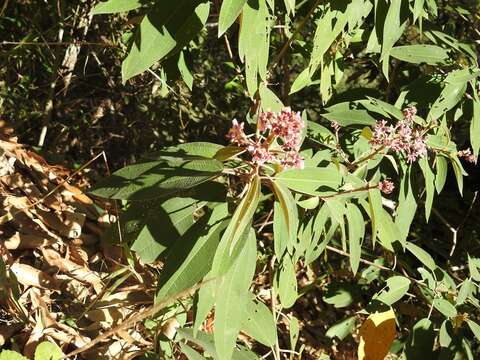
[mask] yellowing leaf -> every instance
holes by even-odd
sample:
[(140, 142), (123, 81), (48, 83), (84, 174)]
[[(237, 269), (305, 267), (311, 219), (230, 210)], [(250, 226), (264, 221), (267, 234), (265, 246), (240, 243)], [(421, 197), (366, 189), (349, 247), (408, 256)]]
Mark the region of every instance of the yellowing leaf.
[(360, 341), (358, 349), (358, 360), (383, 360), (387, 354), (396, 335), (395, 315), (392, 309), (384, 312), (376, 312), (370, 315), (361, 327), (359, 332), (360, 336)]

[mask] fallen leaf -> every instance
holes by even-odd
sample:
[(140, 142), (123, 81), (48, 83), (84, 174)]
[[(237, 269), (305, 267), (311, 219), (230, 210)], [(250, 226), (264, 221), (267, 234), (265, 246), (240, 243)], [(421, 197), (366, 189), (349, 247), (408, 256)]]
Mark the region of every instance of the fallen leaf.
[(383, 360), (388, 353), (391, 345), (396, 335), (395, 315), (392, 309), (384, 312), (377, 312), (370, 314), (359, 330), (360, 340), (358, 348), (358, 356), (359, 360)]
[(54, 279), (49, 275), (29, 265), (25, 264), (17, 263), (13, 263), (10, 269), (16, 277), (19, 283), (25, 286), (32, 286), (44, 289), (51, 290), (57, 290), (59, 289), (58, 285)]

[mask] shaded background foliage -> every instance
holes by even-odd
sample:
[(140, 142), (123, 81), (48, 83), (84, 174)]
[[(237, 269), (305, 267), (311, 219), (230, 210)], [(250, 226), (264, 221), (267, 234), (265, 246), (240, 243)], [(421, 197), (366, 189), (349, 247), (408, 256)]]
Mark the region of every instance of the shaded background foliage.
[[(104, 149), (114, 169), (135, 161), (144, 153), (167, 145), (196, 140), (222, 142), (232, 119), (248, 112), (251, 104), (245, 93), (244, 81), (234, 42), (227, 44), (224, 37), (217, 38), (216, 22), (221, 1), (215, 1), (206, 28), (186, 56), (194, 78), (192, 91), (181, 81), (162, 82), (158, 77), (160, 67), (122, 84), (120, 69), (127, 47), (128, 33), (139, 20), (142, 10), (126, 16), (88, 16), (94, 2), (87, 1), (6, 1), (1, 11), (0, 30), (2, 37), (0, 60), (0, 110), (3, 118), (16, 130), (21, 142), (34, 146), (52, 161), (78, 167)], [(353, 44), (345, 57), (346, 75), (327, 104), (322, 103), (318, 89), (311, 87), (289, 96), (289, 86), (302, 70), (310, 49), (307, 44), (304, 49), (296, 49), (282, 58), (270, 79), (271, 87), (282, 100), (296, 109), (307, 109), (311, 120), (322, 122), (320, 114), (325, 107), (339, 102), (357, 98), (357, 94), (367, 94), (393, 103), (403, 88), (423, 74), (435, 73), (435, 66), (400, 65), (392, 59), (394, 69), (388, 82), (382, 74), (380, 66)], [(480, 213), (474, 199), (479, 188), (480, 174), (478, 167), (466, 164), (470, 176), (466, 180), (464, 198), (459, 198), (455, 178), (449, 174), (445, 191), (435, 199), (433, 216), (427, 226), (422, 212), (418, 211), (410, 236), (421, 241), (441, 265), (462, 267), (467, 259), (456, 256), (467, 250), (478, 255), (480, 248)], [(460, 40), (469, 43), (478, 39), (478, 19), (462, 12), (462, 7), (478, 15), (478, 0), (439, 1), (439, 22), (434, 26)], [(311, 341), (330, 347), (331, 343), (324, 335), (327, 326), (338, 321), (341, 314), (324, 302), (312, 307), (312, 299), (324, 297), (324, 291), (312, 290), (295, 307), (307, 321), (306, 332), (311, 331)], [(350, 283), (350, 276), (337, 271), (345, 259), (332, 255), (328, 262), (316, 264), (318, 273), (345, 280), (345, 286), (355, 286), (359, 300), (366, 301), (379, 289)], [(468, 118), (461, 117), (454, 125), (454, 139), (460, 149), (468, 147)], [(421, 35), (411, 26), (400, 42), (415, 44), (421, 40)], [(274, 29), (272, 43), (277, 46), (286, 42), (283, 28)], [(69, 44), (82, 42), (76, 60), (67, 51)], [(313, 22), (297, 34), (300, 42), (314, 31)], [(448, 226), (457, 230), (457, 251), (449, 257), (453, 235)], [(38, 147), (43, 126), (47, 129), (43, 146)], [(328, 317), (320, 322), (316, 319), (327, 310)], [(61, 63), (65, 61), (74, 65), (70, 71)], [(96, 167), (101, 175), (105, 173), (100, 162)], [(308, 9), (301, 8), (299, 15), (307, 14)], [(466, 60), (458, 57), (457, 65)]]

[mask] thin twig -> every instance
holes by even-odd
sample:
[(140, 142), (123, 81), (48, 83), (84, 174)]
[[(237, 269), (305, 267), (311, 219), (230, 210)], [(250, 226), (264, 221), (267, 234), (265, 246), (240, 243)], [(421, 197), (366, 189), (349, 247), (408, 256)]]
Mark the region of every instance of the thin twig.
[(268, 75), (271, 75), (271, 73), (275, 68), (286, 53), (288, 50), (295, 37), (301, 30), (304, 26), (310, 17), (314, 12), (318, 6), (323, 0), (316, 0), (312, 7), (307, 14), (302, 20), (289, 39), (285, 42), (280, 51), (274, 59), (270, 68), (268, 72)]
[(164, 308), (170, 305), (177, 300), (189, 295), (199, 289), (205, 284), (214, 279), (209, 279), (193, 286), (175, 295), (169, 297), (163, 301), (154, 305), (148, 309), (129, 318), (117, 326), (107, 331), (82, 347), (65, 355), (60, 359), (65, 359), (79, 354), (89, 349), (119, 332), (128, 328), (145, 319), (154, 315)]

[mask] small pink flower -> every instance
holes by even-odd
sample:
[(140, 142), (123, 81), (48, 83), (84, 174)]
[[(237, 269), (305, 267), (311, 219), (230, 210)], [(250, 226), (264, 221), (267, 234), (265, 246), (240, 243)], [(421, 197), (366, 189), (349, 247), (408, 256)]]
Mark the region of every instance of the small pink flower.
[(403, 110), (404, 119), (408, 122), (413, 122), (417, 111), (416, 107), (412, 106)]
[(386, 120), (377, 121), (374, 127), (374, 131), (370, 143), (377, 146), (382, 146), (397, 153), (403, 152), (406, 156), (409, 163), (411, 163), (427, 155), (427, 148), (425, 136), (419, 131), (414, 129), (414, 124), (413, 120), (416, 113), (416, 108), (413, 107), (403, 110), (404, 119), (399, 121), (394, 127), (393, 125), (387, 126)]
[(340, 126), (338, 122), (336, 121), (332, 121), (330, 125), (331, 125), (332, 129), (334, 129), (335, 132), (338, 132), (340, 128)]
[(395, 188), (394, 183), (388, 180), (384, 180), (380, 182), (379, 181), (378, 187), (382, 193), (383, 192), (385, 194), (389, 194), (393, 192), (394, 188)]
[(458, 157), (464, 158), (467, 162), (476, 163), (477, 159), (471, 152), (471, 150), (467, 148), (467, 149), (459, 151), (457, 152)]
[[(244, 123), (238, 123), (236, 119), (232, 121), (232, 126), (227, 136), (232, 143), (245, 147), (251, 156), (253, 162), (261, 166), (266, 163), (279, 163), (286, 167), (290, 167), (303, 168), (303, 159), (299, 154), (302, 135), (302, 130), (305, 126), (299, 112), (293, 112), (288, 106), (279, 112), (266, 111), (259, 114), (257, 128), (262, 136), (257, 136), (253, 139), (247, 137), (244, 132)], [(269, 151), (273, 141), (278, 138), (281, 151)]]
[(227, 138), (233, 143), (235, 143), (239, 145), (243, 145), (247, 144), (248, 140), (244, 132), (244, 124), (243, 122), (239, 124), (237, 120), (235, 119), (233, 120), (232, 121), (232, 126), (227, 135)]

